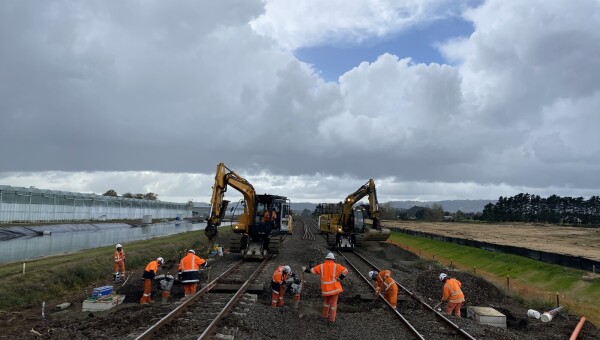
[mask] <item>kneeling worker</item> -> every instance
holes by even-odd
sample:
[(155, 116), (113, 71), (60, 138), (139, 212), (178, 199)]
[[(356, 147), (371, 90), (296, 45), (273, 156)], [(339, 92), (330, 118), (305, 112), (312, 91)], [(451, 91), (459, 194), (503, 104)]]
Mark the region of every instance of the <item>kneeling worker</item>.
[(272, 279), (271, 285), (272, 293), (272, 300), (271, 307), (280, 307), (284, 305), (285, 286), (289, 277), (293, 277), (296, 275), (292, 273), (290, 266), (286, 265), (278, 266), (274, 273)]
[(194, 250), (189, 249), (186, 256), (181, 259), (179, 267), (179, 271), (181, 275), (181, 281), (184, 285), (184, 297), (188, 298), (196, 293), (197, 285), (199, 281), (200, 276), (198, 270), (202, 267), (209, 267), (206, 261), (196, 255)]
[(375, 292), (378, 296), (381, 292), (383, 294), (386, 301), (396, 310), (397, 304), (397, 298), (398, 288), (396, 283), (391, 277), (391, 272), (388, 270), (383, 270), (378, 272), (376, 271), (370, 271), (369, 275), (371, 279), (376, 281), (375, 286)]
[(158, 257), (157, 259), (148, 263), (143, 274), (144, 284), (144, 291), (142, 296), (140, 300), (140, 304), (147, 304), (154, 301), (151, 301), (152, 285), (153, 280), (157, 272), (159, 267), (163, 264), (164, 260), (162, 257)]

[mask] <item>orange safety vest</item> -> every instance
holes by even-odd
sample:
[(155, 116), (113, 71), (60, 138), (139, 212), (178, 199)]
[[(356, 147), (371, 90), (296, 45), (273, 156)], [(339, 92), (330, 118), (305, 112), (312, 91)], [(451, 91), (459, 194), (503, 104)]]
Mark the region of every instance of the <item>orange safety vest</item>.
[(382, 288), (382, 292), (386, 292), (391, 288), (396, 285), (395, 281), (391, 278), (391, 272), (388, 270), (381, 270), (376, 277), (376, 287)]
[(115, 250), (114, 255), (115, 262), (119, 263), (125, 260), (125, 255), (123, 250), (119, 251)]
[(281, 284), (287, 279), (289, 275), (288, 274), (283, 272), (283, 270), (284, 266), (279, 266), (274, 272), (272, 279), (273, 281), (279, 284)]
[(348, 269), (341, 265), (336, 263), (330, 259), (326, 259), (325, 262), (312, 268), (310, 273), (316, 274), (320, 274), (320, 279), (321, 285), (322, 295), (325, 296), (335, 295), (343, 292), (342, 286), (338, 279), (340, 275), (348, 275)]
[(461, 289), (461, 283), (457, 280), (453, 278), (446, 279), (443, 289), (443, 300), (447, 300), (452, 303), (457, 303), (465, 301), (463, 293)]
[(270, 218), (269, 213), (267, 210), (265, 210), (262, 217), (262, 221), (263, 223), (268, 222), (269, 222)]
[(149, 262), (144, 271), (143, 276), (144, 279), (150, 279), (150, 280), (154, 279), (155, 276), (158, 270), (158, 261), (154, 260), (154, 261)]
[(184, 272), (199, 271), (197, 270), (207, 262), (203, 259), (192, 253), (188, 253), (180, 262), (179, 269), (180, 271)]

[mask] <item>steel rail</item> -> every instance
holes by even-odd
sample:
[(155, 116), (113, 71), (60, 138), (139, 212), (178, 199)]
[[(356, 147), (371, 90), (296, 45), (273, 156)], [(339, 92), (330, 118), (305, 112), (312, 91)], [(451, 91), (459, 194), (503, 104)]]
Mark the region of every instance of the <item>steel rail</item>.
[(162, 327), (167, 324), (181, 314), (186, 308), (197, 300), (201, 297), (207, 292), (214, 288), (219, 280), (227, 275), (240, 266), (244, 261), (240, 260), (232, 266), (219, 276), (209, 283), (203, 288), (190, 298), (180, 305), (174, 309), (168, 314), (162, 318), (152, 326), (143, 333), (136, 338), (136, 340), (151, 339), (153, 334), (154, 334)]
[[(399, 281), (394, 280), (398, 287), (399, 287), (406, 293), (419, 302), (425, 307), (436, 314), (439, 317), (450, 326), (453, 328), (466, 338), (473, 340), (477, 340), (461, 328), (456, 324), (447, 318), (432, 307), (416, 296), (405, 287), (398, 282)], [(367, 259), (355, 251), (352, 252), (376, 270), (380, 272), (380, 269)], [(383, 297), (380, 295), (381, 299)], [(384, 300), (386, 303), (388, 302)]]
[(241, 297), (248, 287), (253, 279), (260, 273), (265, 266), (269, 259), (270, 258), (265, 258), (255, 271), (251, 275), (240, 288), (238, 291), (230, 300), (222, 310), (209, 325), (202, 334), (198, 338), (198, 340), (208, 339), (211, 334), (218, 323), (223, 318), (228, 314)]
[[(395, 315), (409, 328), (411, 332), (421, 340), (426, 340), (403, 315), (396, 309), (394, 309), (384, 298), (384, 301)], [(366, 278), (342, 252), (338, 250), (338, 254), (345, 259), (349, 266), (351, 266), (369, 286), (374, 289), (374, 287), (371, 283), (369, 279)], [(381, 294), (379, 298), (382, 298)]]

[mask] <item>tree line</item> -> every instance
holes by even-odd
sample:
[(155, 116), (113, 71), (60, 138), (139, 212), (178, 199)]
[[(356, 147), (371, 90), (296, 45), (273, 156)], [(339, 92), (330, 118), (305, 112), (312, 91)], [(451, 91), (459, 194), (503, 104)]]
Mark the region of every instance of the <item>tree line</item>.
[(521, 193), (511, 197), (502, 197), (501, 195), (496, 204), (490, 203), (485, 206), (482, 215), (482, 220), (493, 222), (534, 222), (558, 224), (595, 225), (600, 224), (600, 196), (592, 196), (587, 200), (582, 197), (562, 197), (554, 195), (545, 198), (527, 193)]
[[(139, 194), (133, 194), (128, 192), (124, 194), (120, 197), (127, 198), (139, 199), (152, 200), (158, 200), (158, 195), (154, 193), (150, 192), (145, 194), (137, 193)], [(109, 190), (103, 194), (104, 196), (119, 197), (118, 193), (113, 189)]]

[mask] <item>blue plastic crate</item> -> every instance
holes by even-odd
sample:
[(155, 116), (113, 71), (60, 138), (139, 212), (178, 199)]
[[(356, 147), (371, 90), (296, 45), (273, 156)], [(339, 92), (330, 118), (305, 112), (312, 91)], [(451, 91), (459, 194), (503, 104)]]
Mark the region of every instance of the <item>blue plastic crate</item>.
[(93, 298), (97, 298), (111, 294), (113, 290), (113, 286), (101, 286), (103, 287), (98, 287), (93, 289), (92, 296)]

